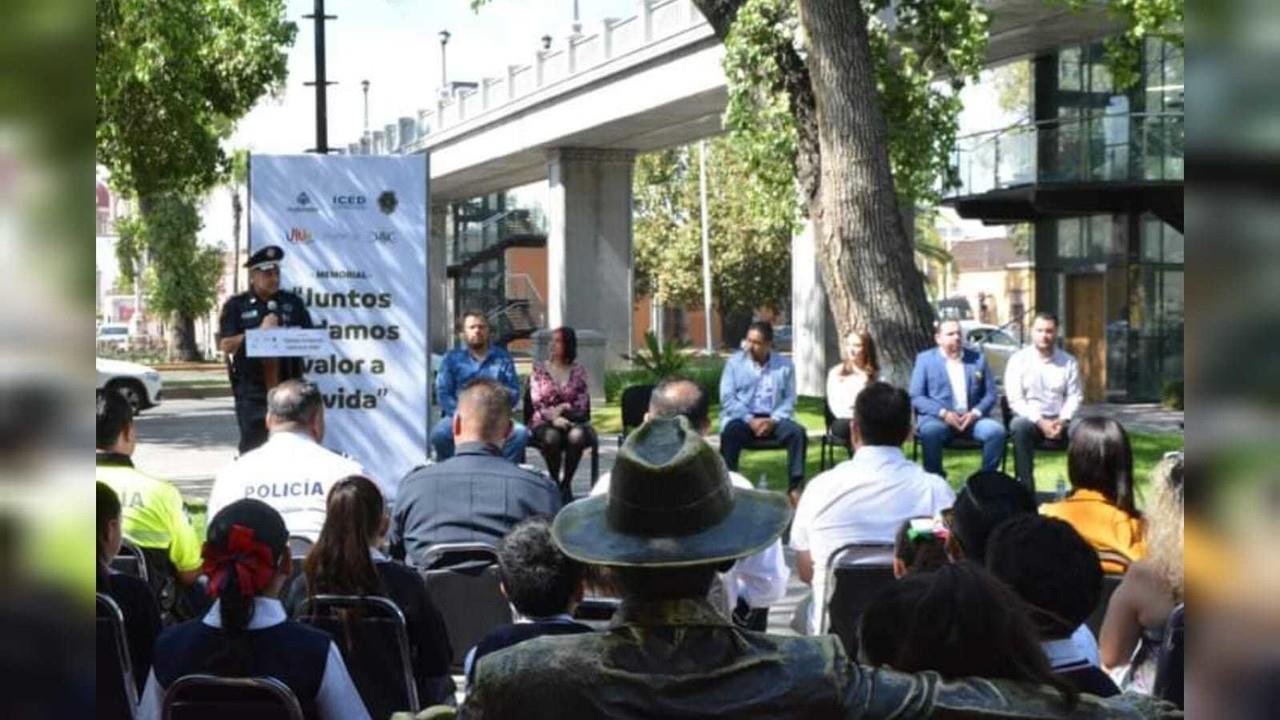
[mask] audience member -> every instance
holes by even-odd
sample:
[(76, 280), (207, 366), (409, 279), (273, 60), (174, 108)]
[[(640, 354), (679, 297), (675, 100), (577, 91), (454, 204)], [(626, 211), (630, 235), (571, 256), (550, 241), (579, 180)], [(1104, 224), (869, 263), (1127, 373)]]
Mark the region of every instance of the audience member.
[(496, 546), (517, 522), (530, 516), (542, 514), (554, 515), (562, 505), (557, 485), (539, 473), (522, 468), (504, 459), (500, 448), (510, 432), (512, 420), (508, 389), (499, 381), (483, 377), (473, 379), (461, 393), (451, 420), (458, 453), (448, 460), (414, 470), (402, 480), (396, 498), (389, 541), (391, 556), (418, 565), (428, 547), (434, 544), (457, 542), (486, 542)]
[(993, 531), (988, 542), (986, 569), (1017, 593), (1028, 605), (1044, 651), (1055, 673), (1074, 685), (1079, 691), (1105, 697), (1117, 694), (1119, 690), (1097, 663), (1085, 657), (1072, 637), (1097, 606), (1102, 592), (1102, 574), (1096, 553), (1067, 522), (1039, 515), (1025, 515), (1005, 521)]
[(140, 693), (150, 670), (153, 644), (161, 629), (161, 620), (159, 607), (147, 584), (141, 580), (109, 569), (109, 562), (119, 551), (123, 539), (121, 525), (122, 506), (116, 492), (102, 482), (97, 482), (97, 571), (96, 592), (109, 596), (121, 610), (125, 636), (135, 680)]
[(903, 672), (935, 671), (947, 680), (968, 677), (1011, 680), (1050, 686), (1060, 693), (1068, 708), (1075, 704), (1079, 695), (1070, 683), (1053, 673), (1037, 640), (1036, 630), (1017, 597), (978, 566), (963, 562), (942, 567), (933, 572), (913, 575), (886, 586), (870, 602), (862, 615), (860, 660), (874, 666), (887, 666)]
[(795, 371), (792, 360), (772, 351), (773, 329), (767, 321), (754, 321), (749, 326), (744, 344), (745, 348), (733, 354), (725, 364), (720, 381), (720, 450), (729, 470), (737, 472), (741, 451), (755, 441), (775, 441), (786, 447), (789, 494), (793, 504), (798, 501), (805, 474), (804, 468), (807, 446), (807, 431), (794, 420), (796, 397)]
[[(724, 593), (725, 611), (748, 623), (748, 628), (764, 631), (765, 627), (759, 627), (762, 619), (767, 628), (767, 608), (785, 597), (790, 571), (786, 563), (780, 538), (760, 552), (739, 559), (722, 576)], [(683, 378), (667, 378), (658, 383), (651, 394), (649, 407), (643, 420), (683, 416), (701, 437), (705, 437), (711, 426), (709, 414), (710, 395), (699, 383)], [(610, 473), (605, 473), (592, 489), (591, 495), (607, 495), (611, 482)], [(752, 489), (751, 483), (737, 472), (728, 471), (730, 481), (737, 488)]]
[[(445, 702), (454, 696), (455, 686), (450, 674), (452, 650), (443, 618), (431, 600), (418, 573), (405, 565), (392, 561), (379, 550), (389, 529), (389, 515), (381, 491), (373, 481), (363, 476), (350, 476), (337, 482), (329, 493), (325, 523), (316, 544), (308, 553), (304, 562), (304, 574), (296, 579), (289, 590), (285, 608), (295, 616), (304, 598), (322, 594), (356, 596), (378, 596), (390, 599), (400, 610), (405, 620), (413, 671), (423, 705)], [(397, 662), (371, 671), (393, 677), (401, 670)]]
[(1154, 684), (1156, 663), (1168, 620), (1175, 606), (1184, 600), (1183, 549), (1184, 506), (1183, 499), (1184, 475), (1183, 458), (1180, 452), (1162, 460), (1153, 473), (1153, 499), (1148, 516), (1149, 528), (1147, 557), (1133, 563), (1110, 599), (1099, 639), (1103, 666), (1109, 670), (1122, 689), (1150, 693)]
[[(1145, 522), (1137, 509), (1133, 481), (1133, 458), (1128, 436), (1121, 424), (1110, 418), (1092, 417), (1080, 420), (1071, 437), (1068, 453), (1068, 474), (1073, 490), (1064, 500), (1040, 506), (1040, 513), (1067, 521), (1097, 550), (1117, 553), (1131, 561), (1140, 559), (1146, 555)], [(1114, 573), (1124, 572), (1124, 567), (1112, 561), (1103, 560), (1103, 571)]]
[(829, 369), (826, 384), (826, 400), (830, 413), (834, 418), (830, 430), (845, 449), (852, 448), (851, 426), (854, 405), (859, 392), (869, 383), (877, 380), (879, 370), (875, 342), (866, 330), (850, 332), (846, 339), (845, 356), (842, 362)]
[(576, 362), (577, 348), (576, 334), (571, 327), (561, 327), (553, 331), (550, 339), (547, 362), (534, 364), (530, 380), (530, 399), (532, 406), (531, 431), (536, 438), (552, 479), (558, 482), (565, 502), (572, 502), (572, 480), (583, 454), (591, 445), (593, 430), (590, 425), (590, 398), (586, 372), (582, 365)]
[(943, 478), (929, 473), (905, 458), (900, 447), (911, 433), (911, 402), (905, 392), (881, 381), (866, 385), (856, 400), (852, 430), (855, 456), (811, 480), (797, 508), (789, 542), (796, 553), (796, 566), (800, 579), (813, 587), (812, 601), (798, 606), (797, 630), (802, 627), (809, 634), (817, 633), (821, 610), (826, 594), (825, 579), (830, 553), (850, 542), (892, 543), (900, 524), (909, 518), (935, 515), (955, 503), (955, 494)]
[(131, 457), (138, 443), (131, 406), (119, 392), (105, 392), (100, 395), (97, 402), (95, 478), (117, 493), (122, 510), (121, 525), (123, 537), (141, 549), (146, 559), (149, 585), (154, 596), (160, 600), (164, 614), (172, 618), (187, 619), (198, 613), (202, 603), (191, 601), (192, 588), (200, 572), (199, 539), (186, 514), (181, 494), (173, 485), (150, 476), (135, 467)]
[(1061, 447), (1066, 445), (1075, 416), (1083, 401), (1083, 392), (1077, 362), (1074, 357), (1055, 345), (1059, 321), (1053, 313), (1041, 312), (1035, 315), (1032, 324), (1032, 345), (1019, 350), (1009, 358), (1005, 371), (1004, 388), (1013, 416), (1009, 425), (1013, 439), (1016, 477), (1034, 493), (1034, 454), (1037, 443), (1047, 441)]
[(207, 513), (210, 517), (234, 501), (246, 498), (258, 499), (273, 507), (283, 518), (290, 533), (315, 542), (325, 521), (326, 497), (339, 479), (364, 472), (358, 463), (321, 446), (325, 433), (325, 411), (321, 393), (314, 383), (295, 379), (282, 382), (269, 392), (267, 417), (268, 441), (260, 447), (245, 453), (218, 473), (210, 494)]
[(949, 562), (946, 550), (946, 540), (948, 532), (937, 517), (922, 517), (908, 519), (902, 523), (895, 537), (893, 566), (895, 578), (901, 578), (911, 574), (935, 571)]
[(591, 627), (572, 620), (573, 608), (582, 600), (585, 565), (568, 557), (557, 548), (550, 536), (551, 519), (546, 516), (535, 516), (521, 521), (505, 536), (498, 549), (502, 591), (518, 614), (517, 622), (494, 629), (467, 654), (464, 671), (469, 685), (474, 679), (474, 668), (477, 661), (489, 654), (532, 638), (547, 635), (567, 635), (593, 632)]
[(942, 461), (943, 447), (955, 437), (975, 438), (982, 445), (982, 469), (993, 470), (998, 467), (1004, 450), (1006, 435), (1001, 423), (990, 417), (997, 399), (995, 380), (981, 352), (963, 347), (959, 322), (955, 320), (943, 320), (938, 323), (935, 339), (938, 347), (921, 352), (916, 358), (910, 385), (910, 396), (919, 418), (916, 433), (922, 448), (925, 470), (945, 477)]
[(212, 517), (202, 552), (205, 573), (209, 578), (209, 592), (216, 600), (204, 619), (185, 622), (166, 629), (155, 644), (154, 661), (140, 704), (138, 717), (144, 720), (159, 720), (165, 691), (177, 679), (188, 674), (211, 674), (226, 677), (273, 677), (286, 684), (296, 696), (307, 718), (354, 720), (368, 720), (368, 714), (352, 682), (339, 650), (326, 633), (288, 620), (278, 596), (292, 568), (287, 546), (288, 532), (279, 512), (257, 499), (243, 499), (232, 502)]
[[(706, 601), (714, 576), (735, 558), (760, 551), (782, 533), (790, 515), (785, 497), (732, 486), (722, 463), (683, 418), (649, 420), (630, 436), (620, 451), (608, 497), (589, 497), (566, 506), (552, 525), (552, 538), (565, 554), (585, 563), (610, 566), (624, 598), (614, 625), (606, 632), (531, 639), (487, 656), (476, 664), (474, 685), (459, 716), (467, 718), (573, 719), (678, 717), (791, 718), (836, 717), (915, 719), (933, 717), (1065, 718), (1161, 717), (1165, 707), (1141, 695), (1104, 701), (1086, 696), (1070, 709), (1058, 693), (1026, 682), (997, 679), (943, 681), (935, 674), (907, 675), (886, 669), (872, 671), (849, 662), (836, 637), (802, 638), (771, 635), (738, 629)], [(1029, 662), (1045, 661), (1030, 639)]]
[[(432, 429), (430, 439), (437, 463), (453, 457), (455, 450), (453, 419), (459, 405), (460, 393), (474, 378), (486, 378), (500, 382), (508, 394), (509, 408), (515, 408), (519, 404), (521, 391), (513, 359), (503, 347), (491, 344), (489, 334), (490, 328), (485, 314), (481, 310), (472, 309), (464, 312), (461, 322), (461, 335), (464, 346), (450, 350), (443, 358), (435, 379), (436, 396), (442, 410), (442, 418)], [(502, 455), (515, 464), (524, 462), (528, 431), (521, 423), (515, 423), (506, 436), (496, 443), (501, 449)]]

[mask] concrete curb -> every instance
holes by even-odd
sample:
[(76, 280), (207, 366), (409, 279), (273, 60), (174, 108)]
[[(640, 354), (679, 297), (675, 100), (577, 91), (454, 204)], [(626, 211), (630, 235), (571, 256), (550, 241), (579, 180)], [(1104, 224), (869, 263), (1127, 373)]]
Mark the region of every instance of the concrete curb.
[(202, 399), (228, 397), (233, 395), (231, 388), (224, 386), (217, 386), (213, 387), (164, 387), (164, 399)]

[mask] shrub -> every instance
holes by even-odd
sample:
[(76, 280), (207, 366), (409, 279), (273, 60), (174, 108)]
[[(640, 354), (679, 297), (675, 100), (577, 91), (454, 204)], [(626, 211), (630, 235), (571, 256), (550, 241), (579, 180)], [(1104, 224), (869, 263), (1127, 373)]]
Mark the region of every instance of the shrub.
[(1176, 410), (1184, 410), (1184, 380), (1177, 380), (1164, 383), (1161, 394), (1162, 404), (1166, 407)]

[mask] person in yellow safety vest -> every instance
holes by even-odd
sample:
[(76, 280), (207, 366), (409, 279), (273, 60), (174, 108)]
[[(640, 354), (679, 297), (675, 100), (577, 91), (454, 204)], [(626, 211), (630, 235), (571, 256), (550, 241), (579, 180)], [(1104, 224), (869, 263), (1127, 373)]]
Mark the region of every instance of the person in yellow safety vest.
[(107, 485), (120, 496), (122, 510), (122, 532), (127, 540), (142, 549), (146, 558), (149, 582), (167, 615), (183, 618), (198, 610), (194, 608), (184, 609), (183, 597), (188, 595), (185, 589), (195, 583), (201, 572), (201, 543), (185, 512), (181, 495), (172, 484), (152, 477), (135, 468), (131, 459), (137, 440), (131, 407), (120, 394), (108, 391), (99, 396), (97, 407), (96, 444), (96, 480)]

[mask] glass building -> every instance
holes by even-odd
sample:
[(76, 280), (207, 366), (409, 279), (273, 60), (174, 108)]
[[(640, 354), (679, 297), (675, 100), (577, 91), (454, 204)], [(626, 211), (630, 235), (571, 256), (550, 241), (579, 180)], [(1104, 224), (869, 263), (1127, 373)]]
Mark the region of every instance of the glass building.
[(1182, 379), (1184, 321), (1182, 203), (1184, 173), (1183, 50), (1161, 41), (1147, 41), (1139, 81), (1129, 91), (1118, 92), (1102, 43), (1062, 47), (1031, 60), (1032, 122), (963, 139), (955, 150), (961, 184), (947, 201), (964, 217), (995, 223), (1033, 223), (1034, 309), (1053, 311), (1061, 318), (1063, 346), (1080, 360), (1088, 401), (1158, 401), (1166, 384)]

